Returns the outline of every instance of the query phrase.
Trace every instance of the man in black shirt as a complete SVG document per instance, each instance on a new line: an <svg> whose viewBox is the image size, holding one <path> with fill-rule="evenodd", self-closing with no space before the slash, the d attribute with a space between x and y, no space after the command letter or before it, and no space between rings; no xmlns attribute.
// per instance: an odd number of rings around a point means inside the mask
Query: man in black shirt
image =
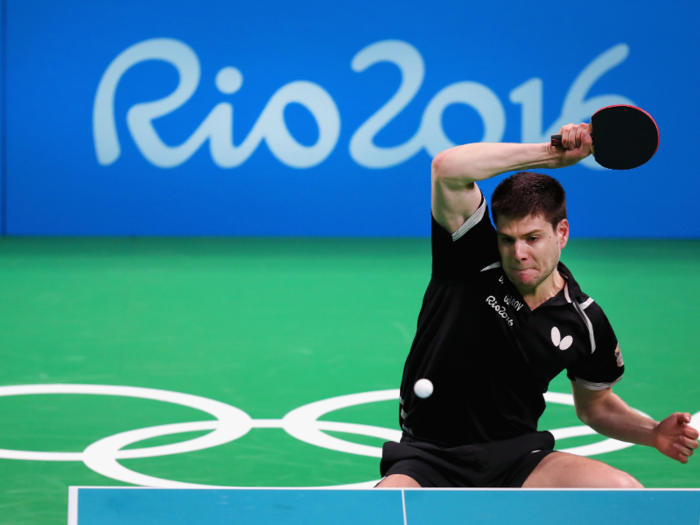
<svg viewBox="0 0 700 525"><path fill-rule="evenodd" d="M419 316L417 332L404 369L400 401L401 443L385 443L380 470L384 477L378 487L458 486L525 487L642 487L632 476L590 458L553 451L554 439L550 432L537 432L537 422L545 407L543 396L551 380L565 368L571 381L576 411L582 421L605 436L652 447L684 464L698 447L698 431L689 426L690 413L675 413L658 423L631 410L611 389L622 376L624 365L615 334L600 306L582 291L569 270L559 260L569 234L564 191L556 180L541 174L521 172L502 181L491 196L495 229L489 220L487 206L476 182L514 170L567 167L590 155L592 142L587 123L562 127L562 148L544 144L467 144L437 154L432 165L432 234L433 272ZM414 385L418 379L429 379L435 391L426 399L415 394Z"/></svg>

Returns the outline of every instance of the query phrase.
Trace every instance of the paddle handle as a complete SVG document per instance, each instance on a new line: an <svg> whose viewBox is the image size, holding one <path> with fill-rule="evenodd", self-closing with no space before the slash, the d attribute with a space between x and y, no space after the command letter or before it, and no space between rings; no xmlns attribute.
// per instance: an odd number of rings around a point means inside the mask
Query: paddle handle
<svg viewBox="0 0 700 525"><path fill-rule="evenodd" d="M554 146L562 146L562 135L551 135L551 145Z"/></svg>
<svg viewBox="0 0 700 525"><path fill-rule="evenodd" d="M562 147L562 135L551 135L551 146L556 147ZM595 157L595 150L593 146L591 148L591 152ZM591 135L591 139L593 137L592 133Z"/></svg>

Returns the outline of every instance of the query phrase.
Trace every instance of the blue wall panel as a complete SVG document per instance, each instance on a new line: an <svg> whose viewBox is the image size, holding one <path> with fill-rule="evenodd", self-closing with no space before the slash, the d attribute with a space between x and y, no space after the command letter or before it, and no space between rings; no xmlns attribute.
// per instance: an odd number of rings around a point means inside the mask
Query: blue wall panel
<svg viewBox="0 0 700 525"><path fill-rule="evenodd" d="M5 23L6 19L5 13L6 9L6 0L0 0L0 235L6 234L6 216L5 212L6 208L5 204L6 198L5 139L5 113L6 102L5 97L5 81L6 77L5 73L6 39Z"/></svg>
<svg viewBox="0 0 700 525"><path fill-rule="evenodd" d="M523 142L542 141L563 122L587 120L595 108L612 103L635 103L656 117L661 131L661 149L650 163L632 172L609 172L582 165L555 172L568 190L573 235L604 237L700 237L694 206L700 183L691 160L700 73L696 56L700 4L617 1L553 6L550 2L472 2L440 0L431 3L382 0L342 2L261 0L192 2L156 0L105 2L7 0L7 231L19 235L223 235L410 236L428 235L430 161L433 154L453 144L483 140ZM489 195L496 182L482 184Z"/></svg>

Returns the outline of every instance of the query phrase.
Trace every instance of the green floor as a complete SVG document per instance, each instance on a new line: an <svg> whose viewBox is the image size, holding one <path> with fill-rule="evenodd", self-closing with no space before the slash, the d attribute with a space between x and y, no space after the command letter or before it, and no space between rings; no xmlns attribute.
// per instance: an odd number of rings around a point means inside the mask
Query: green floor
<svg viewBox="0 0 700 525"><path fill-rule="evenodd" d="M0 385L70 383L143 387L196 395L240 408L255 420L277 420L302 405L342 395L397 388L430 269L428 240L250 239L0 239ZM698 340L700 335L700 241L606 241L572 240L563 257L586 291L604 307L620 340L628 372L616 390L632 406L658 419L676 410L700 413ZM378 478L378 459L325 449L295 439L279 428L254 428L242 438L220 446L181 454L119 460L124 467L153 477L200 484L242 486L314 486L359 483ZM213 419L198 410L161 401L114 396L76 394L0 396L0 449L54 452L80 452L95 441L125 431L160 425ZM68 485L126 485L92 471L80 461L44 461L0 459L0 524L65 524ZM631 473L648 487L700 487L700 457L682 466L647 448L637 446L594 456ZM396 401L379 401L337 410L322 420L397 428ZM551 403L540 425L550 429L580 425L571 407ZM203 431L145 440L130 448L176 443L207 433ZM329 436L379 447L380 438L328 431ZM559 449L602 441L600 435L560 440ZM553 392L569 393L566 377L559 377L550 385Z"/></svg>

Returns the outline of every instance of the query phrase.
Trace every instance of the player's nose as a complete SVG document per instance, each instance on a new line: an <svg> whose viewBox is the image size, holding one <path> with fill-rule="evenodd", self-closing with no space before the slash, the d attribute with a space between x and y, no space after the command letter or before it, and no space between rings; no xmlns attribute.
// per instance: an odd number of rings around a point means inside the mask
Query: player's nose
<svg viewBox="0 0 700 525"><path fill-rule="evenodd" d="M527 253L525 243L524 243L520 241L516 241L514 244L514 255L517 260L523 260L527 259Z"/></svg>

